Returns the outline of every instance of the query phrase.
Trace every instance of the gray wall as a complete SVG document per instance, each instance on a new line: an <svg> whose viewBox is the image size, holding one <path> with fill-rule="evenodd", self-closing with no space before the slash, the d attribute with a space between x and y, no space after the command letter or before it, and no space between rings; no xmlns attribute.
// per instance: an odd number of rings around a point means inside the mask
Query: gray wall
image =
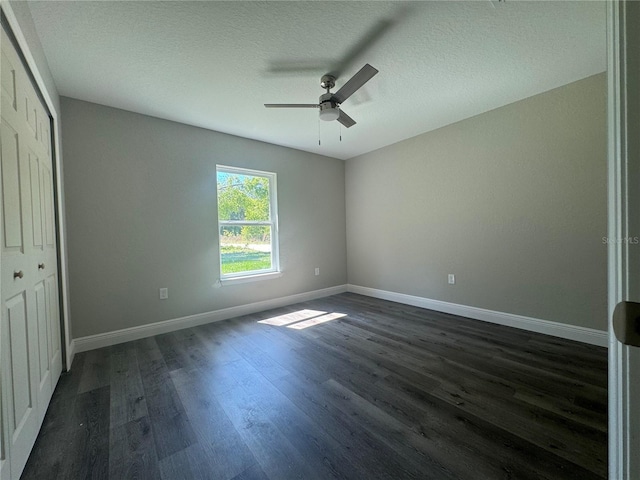
<svg viewBox="0 0 640 480"><path fill-rule="evenodd" d="M600 74L347 161L346 182L348 279L351 284L603 330L607 327L607 290L606 247L603 242L607 229L606 165L606 76ZM456 285L447 285L448 273L456 274Z"/></svg>
<svg viewBox="0 0 640 480"><path fill-rule="evenodd" d="M62 96L63 138L71 300L74 338L345 284L346 272L344 165L343 161L236 137L68 98ZM219 273L215 167L216 163L277 172L282 278L213 288ZM169 300L158 300L159 287L169 287ZM314 276L315 266L320 267L321 276Z"/></svg>

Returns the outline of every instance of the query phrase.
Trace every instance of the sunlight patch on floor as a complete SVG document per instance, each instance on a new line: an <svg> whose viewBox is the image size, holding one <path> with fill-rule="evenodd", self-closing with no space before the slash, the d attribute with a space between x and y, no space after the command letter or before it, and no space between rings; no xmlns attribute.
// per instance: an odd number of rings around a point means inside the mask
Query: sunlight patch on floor
<svg viewBox="0 0 640 480"><path fill-rule="evenodd" d="M340 313L332 313L313 318L300 322L288 325L287 328L297 329L300 330L340 318L346 317L346 314Z"/></svg>
<svg viewBox="0 0 640 480"><path fill-rule="evenodd" d="M274 326L283 326L288 325L292 323L297 322L322 315L327 313L323 311L305 310L301 310L287 314L258 321L258 323L268 324Z"/></svg>
<svg viewBox="0 0 640 480"><path fill-rule="evenodd" d="M334 312L335 313L328 313L324 311L306 310L307 309L258 321L258 323L261 323L279 327L283 326L294 329L301 330L333 320L345 317L348 315L347 314Z"/></svg>

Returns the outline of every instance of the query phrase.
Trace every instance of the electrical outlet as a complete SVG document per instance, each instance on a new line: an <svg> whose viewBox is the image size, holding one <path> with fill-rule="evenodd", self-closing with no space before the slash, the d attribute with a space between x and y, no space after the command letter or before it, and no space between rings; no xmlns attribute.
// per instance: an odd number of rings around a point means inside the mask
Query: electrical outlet
<svg viewBox="0 0 640 480"><path fill-rule="evenodd" d="M318 276L320 275L320 271L319 267L315 267L315 275Z"/></svg>
<svg viewBox="0 0 640 480"><path fill-rule="evenodd" d="M168 299L168 288L160 288L159 291L159 298L162 299Z"/></svg>
<svg viewBox="0 0 640 480"><path fill-rule="evenodd" d="M448 284L452 284L451 285L455 284L455 275L453 274L448 274Z"/></svg>

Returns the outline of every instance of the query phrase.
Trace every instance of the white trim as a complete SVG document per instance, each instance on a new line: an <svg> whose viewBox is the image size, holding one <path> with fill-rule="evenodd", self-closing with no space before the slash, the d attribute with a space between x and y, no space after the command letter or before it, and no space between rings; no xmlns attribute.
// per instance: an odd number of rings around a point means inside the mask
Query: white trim
<svg viewBox="0 0 640 480"><path fill-rule="evenodd" d="M556 322L518 315L451 303L432 299L349 284L347 290L354 293L447 313L493 323L572 340L603 347L607 347L607 332L588 328L564 324Z"/></svg>
<svg viewBox="0 0 640 480"><path fill-rule="evenodd" d="M347 292L347 285L340 285L323 289L232 307L222 309L178 318L135 327L89 336L74 339L74 353L78 353L130 341L170 332L181 329L219 321L315 299Z"/></svg>
<svg viewBox="0 0 640 480"><path fill-rule="evenodd" d="M56 207L59 221L57 226L59 242L60 268L59 272L61 288L60 293L63 306L63 319L65 336L66 361L68 369L72 361L71 348L71 331L69 317L68 288L68 275L67 266L65 214L64 216L63 201L64 194L63 185L63 177L60 126L60 117L54 106L51 94L48 90L34 58L30 50L26 39L9 1L2 1L1 6L19 46L53 119L53 134L55 145L55 157L57 201Z"/></svg>
<svg viewBox="0 0 640 480"><path fill-rule="evenodd" d="M67 365L67 371L71 371L72 367L72 364L75 357L76 351L76 343L75 339L72 339L69 346L68 353L67 357L69 358Z"/></svg>
<svg viewBox="0 0 640 480"><path fill-rule="evenodd" d="M637 192L637 181L638 151L630 151L628 139L634 135L628 131L627 110L632 101L628 99L628 84L627 60L630 54L627 50L627 31L636 27L632 19L628 18L627 8L630 3L624 1L614 0L607 4L608 100L608 238L621 239L629 238L634 232L629 231L639 207L634 203L630 203L630 195ZM620 480L640 479L640 417L636 403L640 392L634 390L640 365L640 359L632 353L633 347L625 346L618 341L609 322L609 383L608 387L609 423L609 478ZM629 243L618 241L608 245L608 302L610 319L617 303L626 300L638 301L637 292L630 291L630 282L636 280L637 272L630 267Z"/></svg>
<svg viewBox="0 0 640 480"><path fill-rule="evenodd" d="M269 221L247 221L233 220L235 221L221 220L219 217L219 203L217 204L218 213L217 217L218 221L218 243L220 274L220 279L223 283L238 278L243 279L236 283L242 283L249 281L249 277L255 277L270 273L281 273L280 268L279 245L277 186L277 173L216 164L216 202L219 202L218 178L218 173L223 173L266 178L269 182ZM270 227L271 245L271 267L269 270L256 272L244 272L225 274L222 271L222 244L220 241L220 228L226 226L242 226L245 225L261 225ZM261 278L254 278L257 280L263 279Z"/></svg>
<svg viewBox="0 0 640 480"><path fill-rule="evenodd" d="M277 272L259 273L234 277L226 277L219 280L221 286L225 286L237 284L246 283L257 281L273 279L282 277L284 273L276 271Z"/></svg>
<svg viewBox="0 0 640 480"><path fill-rule="evenodd" d="M622 210L623 187L619 175L623 173L621 163L621 138L619 133L621 125L620 110L620 29L620 5L618 1L612 1L607 3L607 24L608 90L607 94L608 104L607 120L608 132L608 234L610 238L618 239L622 238L623 215ZM623 447L626 443L622 436L624 419L622 415L624 399L618 395L622 390L623 362L619 361L621 348L616 340L611 325L609 327L608 424L608 476L613 479L623 479ZM608 311L610 315L626 289L622 277L625 247L621 242L608 243Z"/></svg>

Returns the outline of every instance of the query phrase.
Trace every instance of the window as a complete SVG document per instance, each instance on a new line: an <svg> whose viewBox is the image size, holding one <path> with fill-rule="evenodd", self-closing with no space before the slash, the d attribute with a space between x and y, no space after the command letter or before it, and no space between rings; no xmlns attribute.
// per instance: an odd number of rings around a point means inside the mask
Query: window
<svg viewBox="0 0 640 480"><path fill-rule="evenodd" d="M217 165L217 179L218 217L221 280L241 279L279 272L277 230L276 175L277 174Z"/></svg>

